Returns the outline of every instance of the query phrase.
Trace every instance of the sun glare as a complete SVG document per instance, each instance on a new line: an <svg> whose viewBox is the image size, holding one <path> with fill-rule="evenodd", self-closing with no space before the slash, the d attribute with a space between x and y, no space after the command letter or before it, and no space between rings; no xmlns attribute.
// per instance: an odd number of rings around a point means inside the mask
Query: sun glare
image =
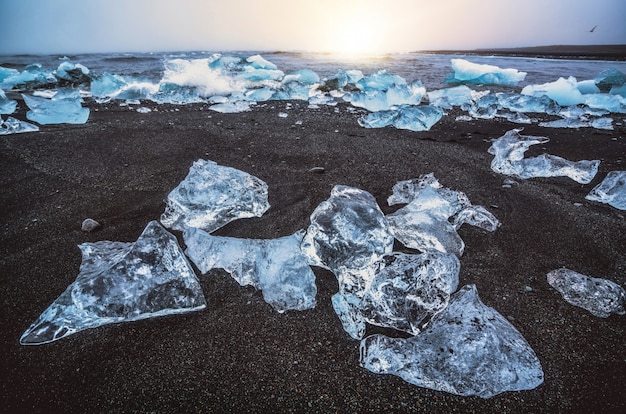
<svg viewBox="0 0 626 414"><path fill-rule="evenodd" d="M340 54L344 56L355 56L372 55L385 52L385 38L386 34L380 18L370 13L360 12L362 13L350 13L343 19L336 24L329 51L336 54Z"/></svg>

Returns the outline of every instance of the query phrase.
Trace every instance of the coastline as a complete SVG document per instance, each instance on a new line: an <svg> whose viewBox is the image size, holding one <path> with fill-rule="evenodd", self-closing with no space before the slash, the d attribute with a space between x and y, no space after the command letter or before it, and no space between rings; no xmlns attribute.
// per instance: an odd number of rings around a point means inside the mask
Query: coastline
<svg viewBox="0 0 626 414"><path fill-rule="evenodd" d="M462 54L482 56L497 55L501 56L524 57L540 58L559 59L592 60L626 61L626 45L621 45L557 45L528 47L506 48L492 48L465 50L441 50L423 51L424 53L443 54Z"/></svg>

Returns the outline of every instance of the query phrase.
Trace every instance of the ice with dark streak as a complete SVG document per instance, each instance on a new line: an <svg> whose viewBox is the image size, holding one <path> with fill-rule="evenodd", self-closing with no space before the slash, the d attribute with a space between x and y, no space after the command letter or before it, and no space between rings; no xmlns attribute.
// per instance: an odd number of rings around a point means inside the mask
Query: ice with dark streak
<svg viewBox="0 0 626 414"><path fill-rule="evenodd" d="M236 219L255 217L261 217L270 207L268 200L268 185L263 181L247 173L231 167L221 166L214 162L200 159L193 163L186 178L168 194L165 211L161 216L161 223L168 228L182 231L187 227L194 227L202 229L210 233Z"/></svg>
<svg viewBox="0 0 626 414"><path fill-rule="evenodd" d="M4 122L0 117L0 135L7 135L11 134L31 132L35 132L39 131L39 127L24 121L19 120L9 116Z"/></svg>
<svg viewBox="0 0 626 414"><path fill-rule="evenodd" d="M201 287L189 262L178 245L176 238L155 221L150 221L135 243L103 241L78 245L83 255L78 277L41 315L24 333L20 339L21 344L32 345L48 343L86 329L112 323L131 321L171 314L178 314L202 309L207 306Z"/></svg>
<svg viewBox="0 0 626 414"><path fill-rule="evenodd" d="M537 177L556 177L565 176L583 184L589 183L596 175L600 162L599 160L583 160L575 162L556 156L545 153L536 157L524 158L524 154L531 145L546 143L550 140L546 137L521 135L521 129L514 129L508 131L501 137L493 141L488 151L494 158L491 163L492 170L497 173L514 176L521 179L525 179Z"/></svg>
<svg viewBox="0 0 626 414"><path fill-rule="evenodd" d="M289 236L266 240L214 236L198 228L189 228L184 231L184 241L187 247L185 253L203 274L215 268L225 269L241 286L249 285L261 290L265 301L280 313L290 310L304 310L314 308L316 304L316 293L315 276L299 247L305 232L299 231Z"/></svg>
<svg viewBox="0 0 626 414"><path fill-rule="evenodd" d="M566 268L562 268L547 273L547 279L548 283L559 292L568 303L582 308L588 311L595 316L603 318L607 318L613 313L620 315L625 315L626 297L626 291L619 285L607 279L590 277Z"/></svg>
<svg viewBox="0 0 626 414"><path fill-rule="evenodd" d="M534 389L543 382L544 376L540 362L532 348L517 329L497 311L481 302L474 285L467 285L451 296L448 307L434 315L424 330L411 338L393 338L378 334L369 336L360 342L360 365L375 373L396 375L414 385L463 396L475 396L490 398L503 392Z"/></svg>
<svg viewBox="0 0 626 414"><path fill-rule="evenodd" d="M621 210L626 210L626 171L610 171L607 175L597 186L593 188L589 194L585 198L588 200L609 204L611 206Z"/></svg>

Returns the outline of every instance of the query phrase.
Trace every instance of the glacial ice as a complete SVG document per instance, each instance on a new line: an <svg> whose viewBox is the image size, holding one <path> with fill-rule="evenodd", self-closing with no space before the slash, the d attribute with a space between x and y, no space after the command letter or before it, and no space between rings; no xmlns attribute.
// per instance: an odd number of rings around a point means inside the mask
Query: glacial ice
<svg viewBox="0 0 626 414"><path fill-rule="evenodd" d="M51 99L22 94L23 99L30 109L25 116L30 120L44 125L49 124L59 124L63 123L76 124L82 124L86 123L90 112L88 108L83 108L81 104L83 101L78 90L72 89L59 89Z"/></svg>
<svg viewBox="0 0 626 414"><path fill-rule="evenodd" d="M546 154L530 158L524 158L524 154L531 145L549 142L549 139L545 137L520 135L521 129L513 129L494 141L487 152L495 156L491 163L492 170L497 173L514 176L523 179L538 177L552 177L565 176L583 184L589 183L596 176L600 160L583 160L576 162L570 161L557 156Z"/></svg>
<svg viewBox="0 0 626 414"><path fill-rule="evenodd" d="M570 106L585 103L585 98L577 87L577 81L575 77L570 77L567 79L561 77L557 81L536 85L527 85L522 90L520 94L534 96L542 96L544 95L555 101L561 106Z"/></svg>
<svg viewBox="0 0 626 414"><path fill-rule="evenodd" d="M448 306L433 316L423 332L409 338L393 338L382 335L372 335L362 340L360 347L360 365L375 373L396 375L414 385L465 396L475 396L489 398L503 392L533 389L542 384L544 376L539 359L522 335L499 313L481 302L474 285L467 285L451 296Z"/></svg>
<svg viewBox="0 0 626 414"><path fill-rule="evenodd" d="M623 316L626 312L625 308L626 304L626 292L621 286L607 279L590 277L576 272L566 268L562 268L547 273L547 279L548 283L559 292L568 303L585 309L595 316L603 318L607 318L613 313Z"/></svg>
<svg viewBox="0 0 626 414"><path fill-rule="evenodd" d="M355 85L359 90L344 95L343 99L356 107L360 107L372 112L388 110L400 105L419 105L426 92L426 90L421 81L417 80L408 84L405 79L397 75L388 74L385 70L381 70L367 77L364 77L356 81Z"/></svg>
<svg viewBox="0 0 626 414"><path fill-rule="evenodd" d="M315 276L308 264L307 259L300 251L300 244L304 235L302 230L290 236L269 240L257 240L215 236L196 228L189 228L184 231L184 240L187 247L185 253L203 274L214 268L223 268L242 286L249 285L261 290L264 298L275 310L281 313L288 310L305 310L315 307L317 289L315 283Z"/></svg>
<svg viewBox="0 0 626 414"><path fill-rule="evenodd" d="M603 110L614 113L626 113L626 98L619 95L614 95L603 93L596 94L590 94L585 96L585 103L589 108Z"/></svg>
<svg viewBox="0 0 626 414"><path fill-rule="evenodd" d="M227 102L215 104L210 106L209 109L217 112L224 113L237 113L246 112L251 110L251 103L247 101L238 101L234 102Z"/></svg>
<svg viewBox="0 0 626 414"><path fill-rule="evenodd" d="M536 96L532 96L516 93L498 93L497 96L500 107L514 112L529 113L544 113L553 115L558 113L560 109L558 104L548 96L544 95Z"/></svg>
<svg viewBox="0 0 626 414"><path fill-rule="evenodd" d="M626 83L626 75L620 71L614 68L610 68L605 70L601 72L595 77L594 81L600 92L608 92L614 87L620 87Z"/></svg>
<svg viewBox="0 0 626 414"><path fill-rule="evenodd" d="M16 109L17 105L17 101L8 98L5 93L1 88L0 91L0 114L12 114Z"/></svg>
<svg viewBox="0 0 626 414"><path fill-rule="evenodd" d="M393 245L393 236L389 230L389 226L385 217L373 196L364 190L348 186L338 185L332 189L330 198L320 203L310 216L311 223L303 240L301 248L311 265L322 267L333 271L336 275L344 270L361 269L380 259L383 255L391 252Z"/></svg>
<svg viewBox="0 0 626 414"><path fill-rule="evenodd" d="M591 201L595 201L608 204L620 210L626 210L626 171L610 171L600 184L593 188L589 194L585 198Z"/></svg>
<svg viewBox="0 0 626 414"><path fill-rule="evenodd" d="M72 63L68 61L63 61L54 72L55 77L62 83L68 83L74 85L85 84L89 84L91 80L90 74L90 70L82 64L78 63Z"/></svg>
<svg viewBox="0 0 626 414"><path fill-rule="evenodd" d="M14 69L4 68L0 68L0 89L8 90L15 87L30 88L51 84L56 84L57 80L53 73L42 68L42 64L35 63L26 66L22 72Z"/></svg>
<svg viewBox="0 0 626 414"><path fill-rule="evenodd" d="M174 189L170 192L167 198L165 211L161 216L161 223L166 227L177 230L183 230L187 227L194 227L202 229L210 233L232 221L240 218L259 217L269 209L267 184L261 180L245 172L229 167L221 166L214 162L201 159L193 163L186 178Z"/></svg>
<svg viewBox="0 0 626 414"><path fill-rule="evenodd" d="M170 314L178 314L206 308L206 301L193 269L181 250L175 237L155 221L150 221L135 243L103 241L78 245L83 255L78 277L41 315L21 336L20 343L24 345L32 345L48 343L86 329L112 323L130 321Z"/></svg>
<svg viewBox="0 0 626 414"><path fill-rule="evenodd" d="M0 135L6 135L18 133L34 132L39 131L39 127L35 125L28 123L24 121L18 120L12 117L8 117L4 122L0 117Z"/></svg>
<svg viewBox="0 0 626 414"><path fill-rule="evenodd" d="M451 64L454 72L447 76L445 80L446 83L480 84L487 85L517 86L519 82L524 80L527 73L519 71L516 69L504 69L491 65L473 63L463 59L451 59Z"/></svg>
<svg viewBox="0 0 626 414"><path fill-rule="evenodd" d="M470 104L472 101L472 90L468 87L464 85L431 91L427 93L430 105L433 105L442 108L448 109L456 106L460 106Z"/></svg>
<svg viewBox="0 0 626 414"><path fill-rule="evenodd" d="M382 128L388 126L393 126L399 129L405 129L413 131L427 131L442 118L443 112L439 107L428 105L423 106L405 105L401 105L395 109L383 110L371 113L358 119L359 125L366 128Z"/></svg>
<svg viewBox="0 0 626 414"><path fill-rule="evenodd" d="M389 205L408 203L407 205L387 216L392 233L405 246L423 251L436 251L453 253L460 257L464 250L464 243L456 231L465 223L476 226L488 231L494 231L501 225L496 217L483 207L472 205L468 197L462 192L456 191L443 187L431 172L415 179L402 181L395 184L388 200ZM453 219L453 224L448 220Z"/></svg>

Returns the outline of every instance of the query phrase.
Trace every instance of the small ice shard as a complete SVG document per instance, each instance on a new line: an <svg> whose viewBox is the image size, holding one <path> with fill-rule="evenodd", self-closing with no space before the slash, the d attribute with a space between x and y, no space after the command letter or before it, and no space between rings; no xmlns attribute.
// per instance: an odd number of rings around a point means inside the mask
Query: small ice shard
<svg viewBox="0 0 626 414"><path fill-rule="evenodd" d="M537 177L552 177L565 176L583 184L589 183L596 176L600 160L582 160L577 162L569 161L560 157L546 154L530 158L524 158L524 154L531 145L549 142L549 139L545 137L520 135L521 129L513 129L494 141L487 152L495 156L491 163L492 170L497 173L514 176L521 179Z"/></svg>
<svg viewBox="0 0 626 414"><path fill-rule="evenodd" d="M427 93L430 104L438 107L448 109L456 106L460 106L468 104L472 102L472 92L470 88L464 85L454 87L436 90Z"/></svg>
<svg viewBox="0 0 626 414"><path fill-rule="evenodd" d="M577 81L575 77L570 77L567 79L561 77L556 81L538 85L528 85L522 89L521 94L525 95L538 96L546 95L551 99L555 101L562 106L570 106L585 103L585 98L577 87Z"/></svg>
<svg viewBox="0 0 626 414"><path fill-rule="evenodd" d="M610 171L600 184L597 185L585 198L588 200L595 201L608 204L620 210L626 210L626 171Z"/></svg>
<svg viewBox="0 0 626 414"><path fill-rule="evenodd" d="M85 232L91 232L95 230L100 227L100 223L93 219L89 218L88 218L83 221L81 226L81 230Z"/></svg>
<svg viewBox="0 0 626 414"><path fill-rule="evenodd" d="M597 94L590 94L585 96L585 104L590 108L595 109L602 110L614 113L626 113L626 99L620 95L615 95L604 93L599 93Z"/></svg>
<svg viewBox="0 0 626 414"><path fill-rule="evenodd" d="M380 128L388 126L393 126L399 129L405 129L413 131L427 131L442 118L443 112L439 107L428 105L424 106L402 105L395 109L385 110L371 113L358 119L359 125L366 128Z"/></svg>
<svg viewBox="0 0 626 414"><path fill-rule="evenodd" d="M210 106L209 109L217 112L224 113L237 113L246 112L251 110L251 102L245 101L238 101L234 102L228 102L215 104Z"/></svg>
<svg viewBox="0 0 626 414"><path fill-rule="evenodd" d="M76 124L82 124L86 123L90 112L88 108L83 108L81 104L82 99L78 90L69 90L59 89L51 99L44 98L22 94L25 102L30 109L25 116L30 120L42 124L59 124L63 123Z"/></svg>
<svg viewBox="0 0 626 414"><path fill-rule="evenodd" d="M146 107L140 107L136 109L136 112L140 113L145 114L152 112L152 110L150 108Z"/></svg>
<svg viewBox="0 0 626 414"><path fill-rule="evenodd" d="M626 83L626 75L617 69L611 68L612 69L607 69L599 73L594 80L594 81L600 92L608 92L614 87L620 87Z"/></svg>
<svg viewBox="0 0 626 414"><path fill-rule="evenodd" d="M6 135L18 133L35 132L39 131L39 127L24 121L18 120L12 117L8 117L4 122L0 117L0 135Z"/></svg>
<svg viewBox="0 0 626 414"><path fill-rule="evenodd" d="M451 296L448 307L433 316L424 331L408 339L387 337L383 335L372 335L362 340L360 347L360 365L373 372L397 375L409 383L419 386L464 396L476 396L488 398L507 391L529 390L537 387L543 382L544 376L539 359L522 335L499 313L481 302L474 285L467 285Z"/></svg>
<svg viewBox="0 0 626 414"><path fill-rule="evenodd" d="M548 283L559 292L568 303L583 308L598 317L607 318L613 313L620 315L625 315L626 297L626 292L621 286L607 279L590 277L565 268L561 268L547 273L547 279Z"/></svg>
<svg viewBox="0 0 626 414"><path fill-rule="evenodd" d="M206 273L212 268L223 268L242 286L249 285L261 290L265 301L280 313L289 310L304 310L314 308L316 303L316 293L315 276L308 264L307 259L300 251L300 244L304 235L302 230L292 235L276 239L266 240L241 239L229 237L218 237L196 228L189 228L184 231L184 239L187 246L186 254L202 273Z"/></svg>
<svg viewBox="0 0 626 414"><path fill-rule="evenodd" d="M364 190L348 186L338 185L332 189L330 198L322 202L313 212L310 217L311 223L302 242L302 251L307 257L311 265L319 266L333 271L335 275L344 269L362 269L381 258L385 254L391 252L393 245L393 236L389 230L389 226L385 217L373 196Z"/></svg>
<svg viewBox="0 0 626 414"><path fill-rule="evenodd" d="M495 231L500 225L500 223L495 216L484 207L479 205L466 206L454 216L454 221L453 223L456 230L460 228L462 224L466 223L476 227L478 227L491 232Z"/></svg>
<svg viewBox="0 0 626 414"><path fill-rule="evenodd" d="M431 187L437 189L443 188L443 187L434 175L434 173L420 175L417 179L399 181L392 187L392 195L388 197L387 201L388 205L407 204L414 200L423 189L427 187Z"/></svg>
<svg viewBox="0 0 626 414"><path fill-rule="evenodd" d="M181 250L175 237L153 220L146 227L135 243L129 243L104 241L78 245L82 253L82 261L77 278L24 333L20 339L20 344L29 345L49 343L85 329L92 328L107 324L137 320L169 314L178 314L206 308L206 301L193 269Z"/></svg>
<svg viewBox="0 0 626 414"><path fill-rule="evenodd" d="M8 98L5 93L1 88L0 91L0 114L12 114L16 109L17 105L17 101Z"/></svg>
<svg viewBox="0 0 626 414"><path fill-rule="evenodd" d="M177 230L183 230L187 227L194 227L202 229L210 233L236 219L242 218L259 217L265 213L269 208L267 184L258 178L239 170L229 167L221 166L214 162L201 159L193 163L186 178L173 190L168 194L165 211L161 216L161 223L166 227Z"/></svg>
<svg viewBox="0 0 626 414"><path fill-rule="evenodd" d="M478 84L491 85L516 86L520 82L524 80L527 73L510 68L504 69L491 65L473 63L463 59L451 59L451 65L454 72L446 77L445 82L450 83Z"/></svg>
<svg viewBox="0 0 626 414"><path fill-rule="evenodd" d="M367 289L360 305L360 310L366 322L379 326L392 328L412 334L418 334L432 316L446 307L450 296L458 288L458 277L460 269L460 262L454 254L435 252L428 252L419 254L390 253L372 265L375 276Z"/></svg>

